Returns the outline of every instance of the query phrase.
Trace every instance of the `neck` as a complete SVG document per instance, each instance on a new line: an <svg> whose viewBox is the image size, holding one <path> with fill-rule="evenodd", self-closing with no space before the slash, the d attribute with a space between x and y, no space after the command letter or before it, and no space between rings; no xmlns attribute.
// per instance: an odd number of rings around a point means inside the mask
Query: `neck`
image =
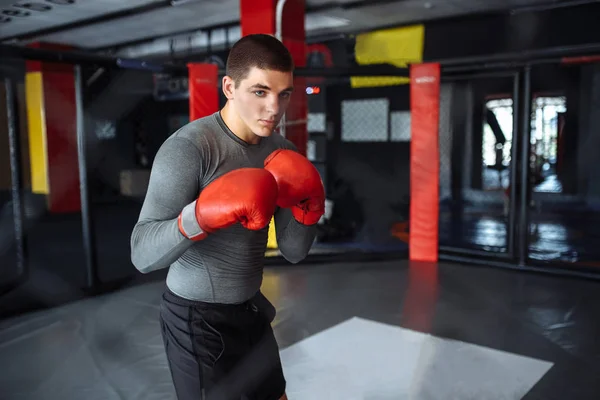
<svg viewBox="0 0 600 400"><path fill-rule="evenodd" d="M233 134L242 140L250 144L256 144L260 142L260 137L256 135L249 129L241 118L239 118L238 114L235 112L233 104L228 101L225 105L220 112L222 119Z"/></svg>

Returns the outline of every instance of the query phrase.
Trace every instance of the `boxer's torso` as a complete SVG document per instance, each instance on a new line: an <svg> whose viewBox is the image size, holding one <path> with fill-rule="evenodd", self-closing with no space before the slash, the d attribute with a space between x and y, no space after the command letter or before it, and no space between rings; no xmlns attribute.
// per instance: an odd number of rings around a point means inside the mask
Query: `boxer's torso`
<svg viewBox="0 0 600 400"><path fill-rule="evenodd" d="M258 231L253 231L243 228L239 223L231 227L210 234L204 240L196 242L171 264L167 278L167 285L172 292L184 298L202 301L222 303L235 303L242 302L253 296L261 288L264 256L268 237L268 227ZM210 116L191 122L169 137L162 151L169 151L168 156L162 155L162 160L178 156L178 150L189 158L189 167L197 169L197 182L185 182L196 187L183 187L176 193L156 193L150 195L163 199L153 204L160 204L161 210L152 210L152 204L145 205L140 219L147 215L151 216L164 211L164 204L180 205L194 201L200 191L218 177L232 170L247 167L262 168L264 159L274 150L280 148L293 148L290 142L278 134L262 139L259 144L249 144L236 137L227 127L218 112ZM169 163L161 162L162 164L153 166L153 174L169 179L169 171L155 171L156 168L169 168ZM182 210L174 208L168 217L176 216ZM160 242L162 237L150 237L152 241ZM197 159L189 156L191 151L197 154ZM188 148L192 145L196 150ZM194 197L189 197L193 191Z"/></svg>

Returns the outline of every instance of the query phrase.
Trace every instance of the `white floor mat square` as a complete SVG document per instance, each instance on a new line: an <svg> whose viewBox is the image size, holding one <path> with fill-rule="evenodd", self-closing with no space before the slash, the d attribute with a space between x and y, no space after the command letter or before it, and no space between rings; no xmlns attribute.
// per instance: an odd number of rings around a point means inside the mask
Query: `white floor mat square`
<svg viewBox="0 0 600 400"><path fill-rule="evenodd" d="M462 342L444 339L394 326L357 318L353 318L295 344L281 351L281 355L288 386L287 392L290 400L438 400L488 400L521 399L541 378L552 367L552 363Z"/></svg>

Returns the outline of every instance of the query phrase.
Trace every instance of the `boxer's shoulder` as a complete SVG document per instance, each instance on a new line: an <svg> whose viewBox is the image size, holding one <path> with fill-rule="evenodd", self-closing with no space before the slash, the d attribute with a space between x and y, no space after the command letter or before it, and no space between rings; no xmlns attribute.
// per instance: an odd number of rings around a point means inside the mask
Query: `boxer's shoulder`
<svg viewBox="0 0 600 400"><path fill-rule="evenodd" d="M177 138L187 141L190 145L194 145L200 152L211 151L217 141L223 136L219 134L220 128L213 115L209 115L189 122L172 134L171 138Z"/></svg>
<svg viewBox="0 0 600 400"><path fill-rule="evenodd" d="M214 122L211 116L206 116L189 122L181 127L175 132L174 132L173 136L186 139L193 141L201 140L202 138L210 135L217 127Z"/></svg>

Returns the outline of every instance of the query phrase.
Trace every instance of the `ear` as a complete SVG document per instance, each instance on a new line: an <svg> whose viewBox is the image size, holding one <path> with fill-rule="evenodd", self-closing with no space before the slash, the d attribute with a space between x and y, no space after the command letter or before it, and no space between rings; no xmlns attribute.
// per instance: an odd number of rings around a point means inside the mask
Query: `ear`
<svg viewBox="0 0 600 400"><path fill-rule="evenodd" d="M222 89L225 96L228 100L229 100L233 99L234 95L235 83L232 78L228 76L224 76L222 80Z"/></svg>

